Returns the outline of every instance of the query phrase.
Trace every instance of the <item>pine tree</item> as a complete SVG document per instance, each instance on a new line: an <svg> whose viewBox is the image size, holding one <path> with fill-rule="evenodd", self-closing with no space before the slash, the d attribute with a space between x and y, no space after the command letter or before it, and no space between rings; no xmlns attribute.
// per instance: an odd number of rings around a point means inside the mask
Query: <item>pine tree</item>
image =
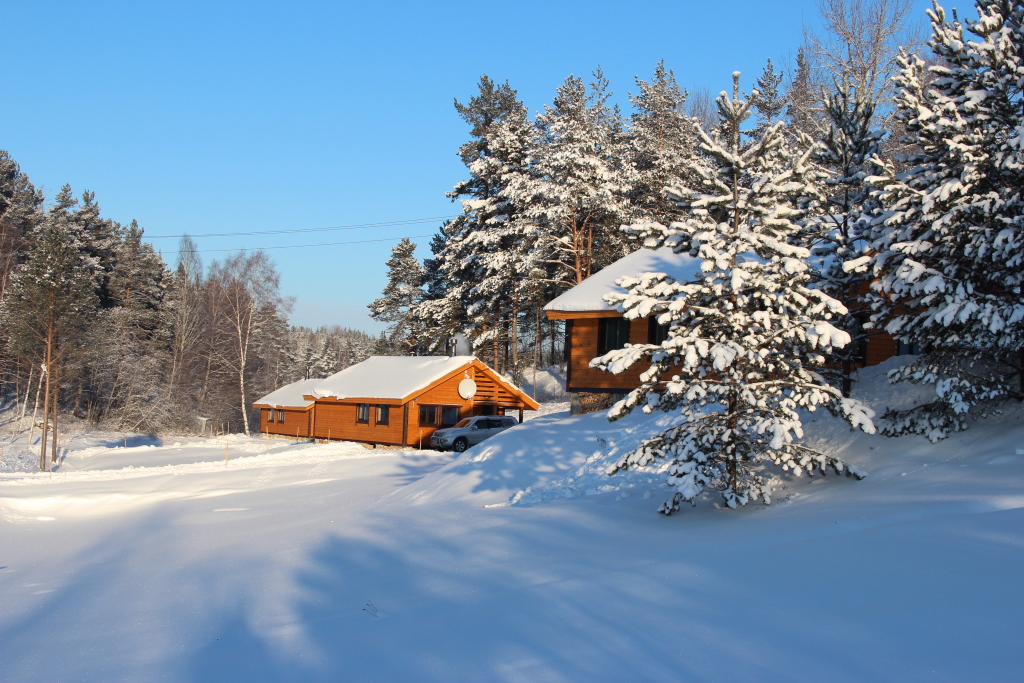
<svg viewBox="0 0 1024 683"><path fill-rule="evenodd" d="M186 235L180 240L178 264L173 273L168 276L166 290L161 309L161 326L168 338L170 360L165 382L165 400L169 405L171 425L179 429L191 424L196 406L200 404L201 384L197 379L205 375L202 371L203 361L200 355L204 339L204 328L210 322L204 304L203 281L203 266L194 241Z"/></svg>
<svg viewBox="0 0 1024 683"><path fill-rule="evenodd" d="M762 131L780 119L781 115L786 107L786 101L779 89L783 79L783 72L776 73L772 62L768 58L766 66L756 82L757 96L753 103L758 113L758 129Z"/></svg>
<svg viewBox="0 0 1024 683"><path fill-rule="evenodd" d="M634 210L630 200L629 174L625 168L621 116L616 108L609 106L608 81L598 68L589 89L579 77L571 76L559 87L553 104L537 117L538 139L529 168L511 178L508 190L512 203L522 208L523 218L535 226L536 246L530 251L532 260L527 267L553 268L552 277L566 287L575 285L628 252L627 240L619 228L633 219Z"/></svg>
<svg viewBox="0 0 1024 683"><path fill-rule="evenodd" d="M859 255L858 241L861 237L861 215L868 211L871 202L865 178L877 170L872 160L879 152L879 144L885 132L873 127L874 105L859 91L845 82L825 99L824 116L830 128L816 147L814 159L828 174L824 181L827 200L817 221L808 221L808 243L819 266L814 271L817 286L847 303L858 302L865 281L862 276L844 271L843 262ZM823 372L843 387L844 396L850 394L855 363L861 361L866 342L864 310L854 310L839 319L837 325L851 334L852 342L834 353L832 366Z"/></svg>
<svg viewBox="0 0 1024 683"><path fill-rule="evenodd" d="M115 252L119 246L121 235L121 226L115 222L102 217L100 208L95 199L95 193L85 190L82 196L82 200L69 218L79 234L89 258L96 264L97 282L97 293L101 306L108 308L114 305L110 291L110 278L115 266Z"/></svg>
<svg viewBox="0 0 1024 683"><path fill-rule="evenodd" d="M165 289L165 265L150 245L142 241L143 231L134 220L110 248L109 260L111 268L106 287L110 307L100 311L96 324L90 326L88 373L93 397L109 397L104 403L104 410L113 417L118 428L134 431L141 429L155 429L166 424L170 411L167 401L161 400L165 378L162 373L168 357L167 340L161 328L161 307Z"/></svg>
<svg viewBox="0 0 1024 683"><path fill-rule="evenodd" d="M656 458L670 459L669 483L676 491L660 510L668 515L709 487L721 492L727 505L735 507L757 499L770 503L770 485L762 470L768 461L799 474L828 469L864 476L834 456L802 445L801 411L823 407L872 433L871 411L827 384L817 372L833 349L849 343L849 336L829 321L847 311L842 303L810 285L809 249L794 244L801 238L801 223L820 198L809 142L798 155L780 153L785 140L781 121L745 143L742 125L751 113L751 101L741 98L737 71L732 98L723 92L717 100L723 124L715 138L698 128L703 150L715 164L695 185L674 190L687 216L670 227L649 223L636 226L647 244L666 245L701 260L701 273L686 283L656 272L618 280L627 293L607 296L608 301L621 307L627 319L655 316L658 323L670 325L669 338L661 344L630 345L593 360L592 365L618 374L644 358L652 362L640 386L611 408L610 419L620 418L639 406L645 411L680 411L677 423L624 456L611 472L644 465Z"/></svg>
<svg viewBox="0 0 1024 683"><path fill-rule="evenodd" d="M979 0L977 22L948 22L940 6L929 12L933 33L930 43L936 63L928 67L919 57L903 55L901 74L896 78L897 102L895 117L906 125L908 139L922 151L906 160L907 170L900 172L889 162L873 180L879 208L874 212L872 241L865 255L846 264L850 271L867 269L874 280L872 298L873 322L904 343L921 347L927 352L915 362L890 374L890 380L934 384L936 400L909 410L887 413L886 434L920 433L935 441L967 426L970 415L981 414L1008 397L1024 398L1024 198L1024 174L1020 162L1020 131L1024 126L1020 97L1024 68L1024 4L1018 1Z"/></svg>
<svg viewBox="0 0 1024 683"><path fill-rule="evenodd" d="M45 369L44 426L39 468L46 469L47 434L53 424L52 455L56 460L57 438L57 412L61 374L64 365L80 348L85 328L96 305L95 288L95 264L85 253L86 248L69 221L67 211L69 195L65 194L37 230L33 240L34 246L26 263L16 270L0 313L13 353L30 357Z"/></svg>
<svg viewBox="0 0 1024 683"><path fill-rule="evenodd" d="M383 291L383 296L369 304L371 315L375 320L390 323L389 332L390 345L401 348L410 356L418 353L421 341L417 309L423 298L422 284L424 275L422 266L414 255L416 244L404 237L392 250L392 256L386 263L388 270L388 282Z"/></svg>
<svg viewBox="0 0 1024 683"><path fill-rule="evenodd" d="M819 94L816 87L809 58L804 48L800 48L797 53L795 69L786 93L786 116L790 125L791 135L801 133L813 138L818 138L820 131L818 121L820 117L818 105Z"/></svg>
<svg viewBox="0 0 1024 683"><path fill-rule="evenodd" d="M35 188L17 164L6 151L0 149L0 303L4 300L11 274L15 268L26 260L32 236L44 217L42 207L44 200L43 194Z"/></svg>
<svg viewBox="0 0 1024 683"><path fill-rule="evenodd" d="M447 194L452 200L462 200L462 212L442 228L443 239L432 241L433 260L428 264L426 297L416 316L427 327L428 346L435 350L446 348L457 333L464 333L478 346L507 341L506 324L512 314L522 273L516 268L517 258L511 252L522 253L529 250L518 208L509 198L507 189L509 178L525 169L533 141L533 126L515 92L507 83L497 86L485 75L479 83L479 93L465 105L456 102L456 109L471 127L471 139L459 149L470 176ZM494 353L493 363L497 364L498 354Z"/></svg>
<svg viewBox="0 0 1024 683"><path fill-rule="evenodd" d="M667 188L688 178L697 159L697 141L694 122L686 113L686 94L680 90L672 71L666 69L663 61L656 66L653 79L649 82L637 79L639 93L630 97L634 110L626 139L628 170L632 171L630 198L636 208L638 220L650 220L668 224L677 213L677 204L666 192Z"/></svg>

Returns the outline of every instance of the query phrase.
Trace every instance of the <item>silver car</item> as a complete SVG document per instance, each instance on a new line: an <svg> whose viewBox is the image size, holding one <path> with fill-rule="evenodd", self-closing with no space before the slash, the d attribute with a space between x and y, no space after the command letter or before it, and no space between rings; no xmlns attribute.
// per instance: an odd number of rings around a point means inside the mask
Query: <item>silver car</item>
<svg viewBox="0 0 1024 683"><path fill-rule="evenodd" d="M432 434L430 442L431 447L443 450L451 449L457 452L461 452L495 434L519 423L515 418L507 416L479 416L464 419L452 427L437 430Z"/></svg>

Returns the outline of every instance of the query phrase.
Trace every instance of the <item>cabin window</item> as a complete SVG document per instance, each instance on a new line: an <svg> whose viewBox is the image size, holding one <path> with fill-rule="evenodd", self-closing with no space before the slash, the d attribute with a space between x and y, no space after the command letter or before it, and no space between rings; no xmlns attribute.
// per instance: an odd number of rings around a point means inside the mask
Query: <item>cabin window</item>
<svg viewBox="0 0 1024 683"><path fill-rule="evenodd" d="M434 405L421 405L419 409L419 424L422 426L432 426L438 424L438 406Z"/></svg>
<svg viewBox="0 0 1024 683"><path fill-rule="evenodd" d="M610 351L623 348L628 341L629 337L630 322L623 318L601 318L598 322L598 347L597 351L598 355L604 355Z"/></svg>
<svg viewBox="0 0 1024 683"><path fill-rule="evenodd" d="M854 328L851 332L855 345L848 350L853 361L865 364L867 363L868 340L864 332L864 325L870 318L870 313L863 311L859 311L854 314L853 319Z"/></svg>
<svg viewBox="0 0 1024 683"><path fill-rule="evenodd" d="M920 344L907 344L898 340L896 354L897 356L908 355L922 355L923 350Z"/></svg>
<svg viewBox="0 0 1024 683"><path fill-rule="evenodd" d="M357 404L357 423L368 423L369 421L370 405L366 403Z"/></svg>
<svg viewBox="0 0 1024 683"><path fill-rule="evenodd" d="M648 341L649 344L658 345L668 339L670 323L660 324L657 321L658 316L654 315L649 318Z"/></svg>
<svg viewBox="0 0 1024 683"><path fill-rule="evenodd" d="M381 425L389 425L389 413L390 405L378 405L376 408L376 424Z"/></svg>
<svg viewBox="0 0 1024 683"><path fill-rule="evenodd" d="M441 426L444 427L454 426L459 420L459 406L443 406L441 409Z"/></svg>
<svg viewBox="0 0 1024 683"><path fill-rule="evenodd" d="M281 409L277 411L278 415L278 422L283 423L285 422L285 410Z"/></svg>

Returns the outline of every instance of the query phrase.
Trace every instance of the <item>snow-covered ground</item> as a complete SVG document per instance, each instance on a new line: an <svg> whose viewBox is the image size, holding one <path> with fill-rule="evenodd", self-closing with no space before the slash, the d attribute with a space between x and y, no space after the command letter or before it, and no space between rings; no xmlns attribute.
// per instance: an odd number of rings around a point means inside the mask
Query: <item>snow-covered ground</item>
<svg viewBox="0 0 1024 683"><path fill-rule="evenodd" d="M1024 411L1014 404L1005 413L936 445L921 438L888 439L855 433L825 415L810 424L809 439L832 445L869 474L867 479L789 477L778 482L775 505L723 511L711 499L668 519L654 512L667 491L657 472L604 476L605 467L641 437L645 418L635 417L609 424L600 413L572 418L549 411L460 455L254 439L152 439L112 434L79 434L55 474L0 470L0 681L159 680L181 681L262 680L492 681L679 680L919 681L1020 680L1024 664L1024 585ZM857 390L879 403L914 400L914 392L884 385L884 367L867 372ZM24 469L8 449L7 470Z"/></svg>

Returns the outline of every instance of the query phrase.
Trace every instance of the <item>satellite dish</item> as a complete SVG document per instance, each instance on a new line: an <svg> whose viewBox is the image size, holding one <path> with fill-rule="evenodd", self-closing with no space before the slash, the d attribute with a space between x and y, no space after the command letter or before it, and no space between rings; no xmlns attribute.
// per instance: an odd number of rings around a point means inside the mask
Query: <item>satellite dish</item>
<svg viewBox="0 0 1024 683"><path fill-rule="evenodd" d="M477 393L477 383L472 379L467 377L461 381L458 387L458 392L461 397L466 400L470 399Z"/></svg>

